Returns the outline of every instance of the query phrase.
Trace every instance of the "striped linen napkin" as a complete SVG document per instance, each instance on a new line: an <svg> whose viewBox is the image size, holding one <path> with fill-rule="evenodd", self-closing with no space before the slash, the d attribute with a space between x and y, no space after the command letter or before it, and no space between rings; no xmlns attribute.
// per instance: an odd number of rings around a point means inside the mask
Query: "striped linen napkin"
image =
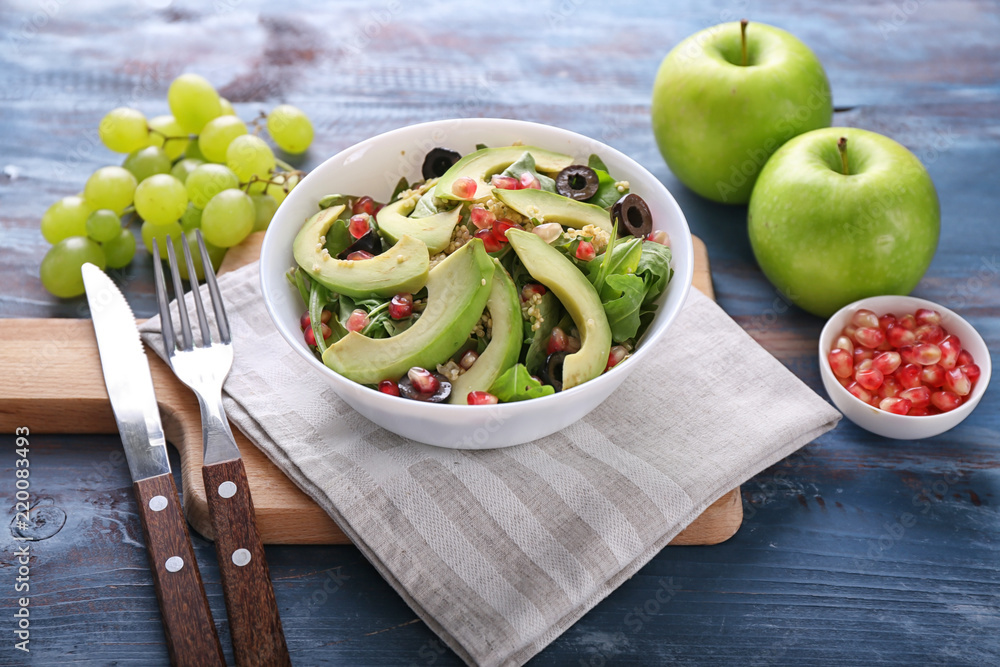
<svg viewBox="0 0 1000 667"><path fill-rule="evenodd" d="M218 278L234 339L235 363L225 386L225 407L232 422L308 495L321 505L415 612L467 663L477 665L517 665L526 662L634 573L719 497L835 426L841 415L760 347L712 301L695 289L648 366L637 368L615 394L581 421L545 439L501 450L457 451L415 443L382 429L348 407L282 339L266 313L259 286L257 262ZM158 317L142 326L145 341L162 354Z"/></svg>

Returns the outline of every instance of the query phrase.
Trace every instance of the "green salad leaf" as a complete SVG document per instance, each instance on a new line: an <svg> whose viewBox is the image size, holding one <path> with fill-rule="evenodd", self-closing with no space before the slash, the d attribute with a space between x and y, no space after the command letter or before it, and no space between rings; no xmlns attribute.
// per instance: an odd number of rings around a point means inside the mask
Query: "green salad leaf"
<svg viewBox="0 0 1000 667"><path fill-rule="evenodd" d="M623 196L628 193L627 189L623 192L619 192L615 185L617 183L616 179L611 176L607 167L598 155L592 154L588 159L588 167L595 171L598 178L599 183L597 192L585 202L607 209L611 207L615 202Z"/></svg>
<svg viewBox="0 0 1000 667"><path fill-rule="evenodd" d="M548 341L552 330L560 320L562 308L560 302L552 292L545 292L538 307L542 320L539 329L530 332L530 322L526 322L528 326L526 340L530 340L525 359L525 365L529 371L536 373L546 359Z"/></svg>
<svg viewBox="0 0 1000 667"><path fill-rule="evenodd" d="M595 154L591 154L588 159L587 166L591 169L595 171L601 171L608 172L608 168L603 161L599 156Z"/></svg>
<svg viewBox="0 0 1000 667"><path fill-rule="evenodd" d="M612 274L606 278L606 288L618 293L619 297L604 301L604 308L611 328L612 338L615 342L622 342L636 336L641 324L640 317L645 289L644 281L636 275L624 274Z"/></svg>
<svg viewBox="0 0 1000 667"><path fill-rule="evenodd" d="M515 402L549 395L554 393L554 388L550 385L544 385L531 376L524 364L516 364L501 375L490 388L489 392L498 397L501 402Z"/></svg>
<svg viewBox="0 0 1000 667"><path fill-rule="evenodd" d="M358 197L353 195L337 194L329 194L320 199L318 204L320 209L323 210L330 208L334 206L343 205L349 210L351 206L352 201L358 199Z"/></svg>
<svg viewBox="0 0 1000 667"><path fill-rule="evenodd" d="M530 173L538 179L542 190L555 193L556 192L554 179L539 173L536 168L535 158L528 152L525 152L521 157L502 172L502 176L514 177L519 180L524 173Z"/></svg>
<svg viewBox="0 0 1000 667"><path fill-rule="evenodd" d="M430 188L427 192L422 195L409 217L414 218L422 218L431 216L439 212L435 200L434 194L435 188Z"/></svg>
<svg viewBox="0 0 1000 667"><path fill-rule="evenodd" d="M389 201L395 201L398 195L405 190L409 189L409 184L406 177L401 177L397 183L393 191Z"/></svg>
<svg viewBox="0 0 1000 667"><path fill-rule="evenodd" d="M646 292L643 302L644 306L648 306L662 294L673 275L673 271L670 266L672 255L670 248L661 244L653 242L644 242L642 246L642 251L635 272L642 279L646 286Z"/></svg>
<svg viewBox="0 0 1000 667"><path fill-rule="evenodd" d="M336 258L356 241L350 233L347 221L341 218L333 222L326 234L326 241L325 246L331 257Z"/></svg>

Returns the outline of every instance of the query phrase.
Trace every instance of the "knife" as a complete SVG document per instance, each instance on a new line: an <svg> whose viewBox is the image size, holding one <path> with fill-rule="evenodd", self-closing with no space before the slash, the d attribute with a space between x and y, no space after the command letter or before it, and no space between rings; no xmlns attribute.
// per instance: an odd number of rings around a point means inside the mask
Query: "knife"
<svg viewBox="0 0 1000 667"><path fill-rule="evenodd" d="M121 292L106 274L95 265L87 263L82 266L83 281L92 316L106 386L123 444L137 500L171 663L175 665L226 665L195 557L168 459L165 440L148 364L131 309Z"/></svg>

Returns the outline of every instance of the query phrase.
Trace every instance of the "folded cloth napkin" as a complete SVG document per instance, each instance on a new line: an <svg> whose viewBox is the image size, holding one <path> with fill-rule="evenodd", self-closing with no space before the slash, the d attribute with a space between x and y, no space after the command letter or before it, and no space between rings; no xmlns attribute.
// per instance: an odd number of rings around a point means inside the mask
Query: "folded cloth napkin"
<svg viewBox="0 0 1000 667"><path fill-rule="evenodd" d="M522 665L638 570L717 498L835 426L841 415L760 347L714 303L695 289L649 363L637 368L611 397L581 421L560 432L535 442L500 450L458 451L414 443L381 428L350 409L281 338L265 311L255 263L218 278L233 336L235 363L225 386L224 404L231 420L294 482L323 507L414 611L466 662L477 665ZM144 340L163 356L158 317L142 326Z"/></svg>

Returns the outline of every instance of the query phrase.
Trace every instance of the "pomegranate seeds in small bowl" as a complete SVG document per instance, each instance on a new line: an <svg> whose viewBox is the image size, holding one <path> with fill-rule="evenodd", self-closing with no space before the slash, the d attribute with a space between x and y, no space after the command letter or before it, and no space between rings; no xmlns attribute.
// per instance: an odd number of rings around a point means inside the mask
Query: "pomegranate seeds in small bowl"
<svg viewBox="0 0 1000 667"><path fill-rule="evenodd" d="M832 316L822 330L819 342L819 362L822 381L833 403L854 423L875 434L898 439L917 439L935 436L954 427L971 414L984 393L991 375L991 358L985 342L971 324L954 312L935 303L914 297L889 295L863 299L845 307Z"/></svg>

